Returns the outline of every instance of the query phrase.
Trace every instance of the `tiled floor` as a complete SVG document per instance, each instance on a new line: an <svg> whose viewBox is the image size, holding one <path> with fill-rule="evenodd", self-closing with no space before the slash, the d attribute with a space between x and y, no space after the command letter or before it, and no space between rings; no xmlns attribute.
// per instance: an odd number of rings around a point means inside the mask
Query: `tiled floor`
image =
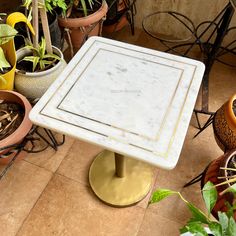
<svg viewBox="0 0 236 236"><path fill-rule="evenodd" d="M89 235L94 236L161 236L178 235L178 229L185 223L189 216L185 206L178 198L172 197L156 205L147 205L150 193L145 199L135 206L124 208L116 208L105 205L94 196L88 183L88 172L91 162L96 154L100 152L101 148L67 137L66 142L56 153L52 148L38 154L30 154L23 160L15 163L0 182L0 208L1 236L30 236L66 235L85 236ZM190 201L204 209L200 191L199 183L183 190L182 186L188 181L202 171L211 160L216 158L223 153L215 143L211 126L194 140L193 136L197 130L194 126L197 120L193 117L188 131L179 161L176 168L170 171L156 169L153 190L159 187L170 188L180 192ZM210 108L213 112L236 91L236 70L215 62L210 79ZM128 28L115 35L117 39L147 47L159 49L157 42L147 37L143 31L136 31L135 36L131 36ZM5 167L1 166L0 171Z"/></svg>

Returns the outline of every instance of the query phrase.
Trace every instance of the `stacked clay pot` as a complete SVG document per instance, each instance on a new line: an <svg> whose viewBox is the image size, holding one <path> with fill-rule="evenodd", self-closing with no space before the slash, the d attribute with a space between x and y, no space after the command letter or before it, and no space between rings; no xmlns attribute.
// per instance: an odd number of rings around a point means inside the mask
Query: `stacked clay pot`
<svg viewBox="0 0 236 236"><path fill-rule="evenodd" d="M214 133L216 141L218 145L223 151L230 150L236 148L236 117L233 110L233 104L236 99L236 94L235 94L219 109L217 111L214 117L213 124Z"/></svg>
<svg viewBox="0 0 236 236"><path fill-rule="evenodd" d="M202 189L204 185L209 181L210 181L215 185L216 185L227 180L228 180L226 171L221 169L221 167L227 167L229 161L232 157L232 156L236 155L236 149L235 149L226 153L215 160L212 161L207 168L204 175L202 179L201 185ZM216 187L218 194L218 196L216 204L213 209L211 213L216 218L218 218L218 211L225 212L227 211L227 207L224 203L229 202L232 206L234 199L234 194L230 192L225 193L222 195L219 194L227 188L229 187L229 183L224 185ZM234 217L236 220L236 211L234 211ZM217 178L220 176L222 177L226 177L222 179Z"/></svg>

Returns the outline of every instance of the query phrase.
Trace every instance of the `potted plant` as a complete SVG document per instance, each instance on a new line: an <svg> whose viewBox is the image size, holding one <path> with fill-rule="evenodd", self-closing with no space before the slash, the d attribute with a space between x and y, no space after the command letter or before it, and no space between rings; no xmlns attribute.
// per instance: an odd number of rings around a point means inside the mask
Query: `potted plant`
<svg viewBox="0 0 236 236"><path fill-rule="evenodd" d="M29 119L29 113L31 109L31 106L28 100L22 95L16 92L0 90L0 101L1 99L0 108L0 164L7 164L13 157L13 155L6 155L9 151L22 141L31 129L32 125L31 121Z"/></svg>
<svg viewBox="0 0 236 236"><path fill-rule="evenodd" d="M226 153L210 163L207 168L206 167L205 173L202 179L202 187L206 182L210 181L216 186L217 192L217 201L213 209L212 208L212 213L216 218L217 216L217 212L219 211L226 212L228 209L226 202L233 204L235 199L234 194L228 190L231 189L236 189L236 151L235 149ZM236 220L236 212L234 209L234 217Z"/></svg>
<svg viewBox="0 0 236 236"><path fill-rule="evenodd" d="M204 186L202 191L203 197L208 213L206 214L191 203L186 200L181 194L182 193L174 191L167 189L157 189L153 194L149 203L150 204L157 203L169 196L174 195L178 195L185 203L190 211L192 215L191 219L187 222L185 226L183 226L180 230L181 235L185 236L190 235L200 235L205 236L209 235L220 236L236 236L236 223L233 216L233 209L235 206L230 207L227 212L218 212L218 216L219 220L215 221L210 219L210 214L217 200L217 192L213 183L207 182Z"/></svg>
<svg viewBox="0 0 236 236"><path fill-rule="evenodd" d="M14 28L15 24L19 22L23 22L27 24L33 34L34 34L34 31L30 23L27 19L23 14L18 12L14 12L7 17L6 24L0 24L0 33L1 31L0 40L0 89L9 90L13 90L15 73L16 59L15 47L13 39L17 32Z"/></svg>
<svg viewBox="0 0 236 236"><path fill-rule="evenodd" d="M97 35L101 35L102 29L102 24L107 12L108 8L107 4L105 0L70 0L64 2L68 3L67 7L67 11L59 18L59 24L67 33L67 39L71 48L76 51L81 47L84 42L88 37Z"/></svg>
<svg viewBox="0 0 236 236"><path fill-rule="evenodd" d="M0 40L0 89L13 89L14 71L15 73L14 66L14 56L14 52L12 49L12 41L17 32L14 28L7 24L0 24L0 33L1 31ZM2 13L0 16L6 15ZM2 17L1 19L0 17L0 21L3 21Z"/></svg>
<svg viewBox="0 0 236 236"><path fill-rule="evenodd" d="M41 97L51 84L59 75L64 69L66 65L62 52L57 48L51 44L51 40L45 6L39 9L37 2L32 2L32 13L33 23L36 32L33 38L33 43L34 44L30 43L30 39L26 40L26 46L22 48L17 51L17 61L15 81L15 89L24 95L33 102ZM43 28L44 37L42 38L40 43L38 43L39 36L38 31L39 24L38 23L38 11L40 11L40 15L41 21ZM40 1L42 5L45 1Z"/></svg>
<svg viewBox="0 0 236 236"><path fill-rule="evenodd" d="M219 146L223 151L228 150L230 150L236 148L236 94L235 94L220 108L217 110L214 116L213 123L213 128L216 141Z"/></svg>
<svg viewBox="0 0 236 236"><path fill-rule="evenodd" d="M17 60L15 82L15 86L16 90L31 100L39 99L45 92L51 84L61 73L64 69L66 65L62 52L54 46L52 46L53 50L53 53L48 53L46 49L46 42L43 37L37 48L32 45L28 45L22 48L17 51Z"/></svg>
<svg viewBox="0 0 236 236"><path fill-rule="evenodd" d="M58 22L58 15L60 15L67 10L67 6L64 0L45 0L44 4L41 3L41 1L38 1L38 5L39 9L44 7L47 13L48 22L49 28L52 44L56 47L61 49L63 45L62 44L62 33L59 27ZM32 0L23 0L23 5L22 5L28 13L28 18L30 19L32 18L31 14L32 10ZM27 36L26 31L21 26L18 31L26 37ZM42 26L40 23L39 26L39 36L40 38L43 34Z"/></svg>

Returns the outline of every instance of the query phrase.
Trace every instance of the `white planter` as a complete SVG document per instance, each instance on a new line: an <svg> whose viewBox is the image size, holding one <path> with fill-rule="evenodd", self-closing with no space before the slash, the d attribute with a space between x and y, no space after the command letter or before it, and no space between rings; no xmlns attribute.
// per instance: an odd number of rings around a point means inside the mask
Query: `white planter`
<svg viewBox="0 0 236 236"><path fill-rule="evenodd" d="M53 46L53 52L57 55L62 59L52 68L45 71L39 72L32 72L22 73L18 70L16 68L15 83L15 88L18 92L22 94L31 100L34 100L39 98L45 93L48 88L53 82L61 73L67 65L64 59L62 52L57 48ZM24 56L28 55L32 52L29 50L24 48L20 48L16 53L17 55L17 61L21 60Z"/></svg>

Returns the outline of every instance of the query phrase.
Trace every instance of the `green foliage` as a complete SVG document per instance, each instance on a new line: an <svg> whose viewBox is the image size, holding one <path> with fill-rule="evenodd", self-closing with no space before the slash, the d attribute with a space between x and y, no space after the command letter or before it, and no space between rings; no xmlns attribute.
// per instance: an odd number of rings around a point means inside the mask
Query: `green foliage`
<svg viewBox="0 0 236 236"><path fill-rule="evenodd" d="M52 10L58 7L59 8L65 13L67 9L67 5L65 1L66 0L46 0L45 2L45 6L47 11L52 12Z"/></svg>
<svg viewBox="0 0 236 236"><path fill-rule="evenodd" d="M52 12L52 10L58 7L59 8L64 12L66 12L67 8L67 5L65 0L45 0L45 7L46 11ZM33 0L23 0L23 5L26 9L30 10L31 9L32 1ZM37 7L44 7L40 1L39 1L38 5L40 5Z"/></svg>
<svg viewBox="0 0 236 236"><path fill-rule="evenodd" d="M169 196L177 193L178 194L177 192L174 192L170 190L166 189L159 189L154 192L150 201L149 204L154 203L156 203L164 199Z"/></svg>
<svg viewBox="0 0 236 236"><path fill-rule="evenodd" d="M215 188L214 187L213 183L209 182L207 182L204 187L203 190L203 196L208 212L209 216L211 212L216 203L217 199L217 192Z"/></svg>
<svg viewBox="0 0 236 236"><path fill-rule="evenodd" d="M10 68L11 67L10 63L6 60L3 49L0 47L0 72L3 71L4 68Z"/></svg>
<svg viewBox="0 0 236 236"><path fill-rule="evenodd" d="M44 38L42 38L41 43L40 42L38 48L36 48L31 45L28 45L24 47L31 50L32 50L32 56L26 56L21 60L33 62L32 63L33 67L32 66L32 71L42 71L46 69L52 65L58 60L62 60L57 55L48 53L46 51L46 42Z"/></svg>
<svg viewBox="0 0 236 236"><path fill-rule="evenodd" d="M217 192L215 186L211 182L207 182L203 189L203 196L206 207L207 207L208 215L206 215L199 209L191 203L184 199L180 192L177 192L166 189L157 189L153 194L149 203L150 204L159 202L169 196L176 194L184 201L190 211L192 215L190 219L185 226L180 229L180 233L190 232L194 235L201 236L206 236L208 235L204 227L208 227L211 231L214 236L236 236L236 223L233 217L233 210L235 206L228 208L229 212L226 213L218 212L219 221L212 221L209 216L209 212L210 213L214 207L217 199Z"/></svg>
<svg viewBox="0 0 236 236"><path fill-rule="evenodd" d="M95 0L45 0L45 6L46 10L50 12L57 7L61 9L64 16L66 15L66 12L68 8L74 7L76 8L81 4L82 9L85 17L86 16L88 15L88 7L87 7L88 5L90 9L93 9L93 5ZM30 10L31 8L32 0L23 0L23 5L26 9ZM44 7L40 2L39 3L39 7Z"/></svg>
<svg viewBox="0 0 236 236"><path fill-rule="evenodd" d="M14 38L14 37L17 33L17 31L12 27L6 24L0 24L0 45L7 43L9 41Z"/></svg>
<svg viewBox="0 0 236 236"><path fill-rule="evenodd" d="M13 39L17 32L14 28L6 24L0 24L0 45L4 44L8 42L12 39ZM4 54L4 52L2 48L0 46L0 72L3 72L3 69L6 68L10 68L11 66L9 62L7 60ZM0 82L6 84L6 80L1 76L0 77ZM0 16L6 16L6 14L4 13L0 13ZM0 22L1 21L4 19L0 18Z"/></svg>

